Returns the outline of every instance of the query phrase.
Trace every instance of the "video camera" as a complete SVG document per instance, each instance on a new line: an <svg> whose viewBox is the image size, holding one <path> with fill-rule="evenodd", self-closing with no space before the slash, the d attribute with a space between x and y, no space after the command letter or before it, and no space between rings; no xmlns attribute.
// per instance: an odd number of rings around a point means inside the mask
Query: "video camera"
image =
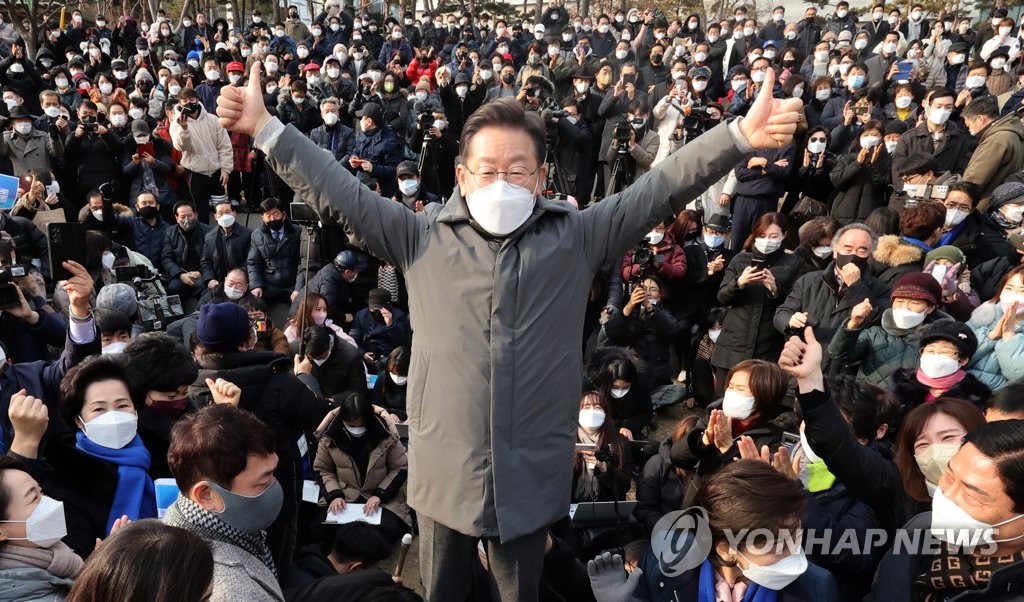
<svg viewBox="0 0 1024 602"><path fill-rule="evenodd" d="M646 236L645 239L638 243L633 249L631 253L631 264L638 267L629 281L631 291L636 287L641 285L642 281L651 275L654 271L655 257L649 246Z"/></svg>
<svg viewBox="0 0 1024 602"><path fill-rule="evenodd" d="M632 125L629 119L624 118L615 124L613 134L614 143L619 146L622 147L629 143L633 130Z"/></svg>
<svg viewBox="0 0 1024 602"><path fill-rule="evenodd" d="M11 266L0 267L0 309L9 309L19 307L21 303L18 293L16 289L17 285L13 281L13 279L28 275L28 266L15 264Z"/></svg>
<svg viewBox="0 0 1024 602"><path fill-rule="evenodd" d="M170 323L185 317L185 311L178 295L156 296L148 296L143 291L144 284L156 282L160 277L159 273L151 272L144 264L135 266L119 266L114 268L114 274L118 283L131 283L136 292L136 299L139 311L140 319L147 331L163 331Z"/></svg>

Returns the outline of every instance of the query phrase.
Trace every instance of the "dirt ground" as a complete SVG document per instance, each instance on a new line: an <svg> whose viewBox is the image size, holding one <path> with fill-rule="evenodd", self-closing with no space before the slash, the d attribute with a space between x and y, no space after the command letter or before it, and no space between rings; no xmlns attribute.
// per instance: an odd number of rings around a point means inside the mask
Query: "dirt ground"
<svg viewBox="0 0 1024 602"><path fill-rule="evenodd" d="M688 409L682 404L677 404L664 409L659 413L656 430L653 435L653 439L661 441L670 435L678 421L695 412ZM422 595L423 589L420 579L418 540L414 538L413 543L409 551L403 568L402 579L404 585L413 589ZM392 557L380 565L381 569L393 574L394 568L397 564L399 553L397 549ZM631 500L635 499L635 482L626 497Z"/></svg>

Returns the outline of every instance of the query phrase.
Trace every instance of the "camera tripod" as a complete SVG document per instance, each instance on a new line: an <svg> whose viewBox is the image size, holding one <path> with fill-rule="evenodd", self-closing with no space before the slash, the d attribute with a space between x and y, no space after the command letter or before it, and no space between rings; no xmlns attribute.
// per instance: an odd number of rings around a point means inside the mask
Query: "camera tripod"
<svg viewBox="0 0 1024 602"><path fill-rule="evenodd" d="M625 143L618 143L615 160L611 168L608 195L615 194L625 189L628 185L629 181L632 177L632 167L628 164L629 153Z"/></svg>

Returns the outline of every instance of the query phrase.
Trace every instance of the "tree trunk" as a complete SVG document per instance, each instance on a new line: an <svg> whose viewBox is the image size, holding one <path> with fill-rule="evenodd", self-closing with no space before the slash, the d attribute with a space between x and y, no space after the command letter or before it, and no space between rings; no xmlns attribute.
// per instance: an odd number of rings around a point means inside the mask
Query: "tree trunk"
<svg viewBox="0 0 1024 602"><path fill-rule="evenodd" d="M580 4L579 14L585 16L590 14L590 0L582 0ZM596 18L594 18L595 24L596 27Z"/></svg>
<svg viewBox="0 0 1024 602"><path fill-rule="evenodd" d="M536 0L534 11L534 23L540 22L542 14L543 8L543 0Z"/></svg>

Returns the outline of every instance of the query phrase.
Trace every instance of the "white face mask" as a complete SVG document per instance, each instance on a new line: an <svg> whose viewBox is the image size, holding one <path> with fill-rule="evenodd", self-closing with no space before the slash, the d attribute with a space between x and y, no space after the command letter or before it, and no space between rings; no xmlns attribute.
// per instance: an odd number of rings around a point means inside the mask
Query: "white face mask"
<svg viewBox="0 0 1024 602"><path fill-rule="evenodd" d="M947 209L945 224L948 227L958 226L970 213L957 209Z"/></svg>
<svg viewBox="0 0 1024 602"><path fill-rule="evenodd" d="M895 104L897 108L904 109L908 108L911 104L913 99L911 96L900 96L895 99Z"/></svg>
<svg viewBox="0 0 1024 602"><path fill-rule="evenodd" d="M821 102L828 101L831 96L831 90L827 89L823 89L815 92L815 98Z"/></svg>
<svg viewBox="0 0 1024 602"><path fill-rule="evenodd" d="M828 258L833 254L831 246L820 246L813 249L813 253L818 257L822 259Z"/></svg>
<svg viewBox="0 0 1024 602"><path fill-rule="evenodd" d="M88 439L98 445L111 449L121 449L133 441L137 434L137 428L138 418L136 414L123 411L112 410L105 412L84 424L83 431Z"/></svg>
<svg viewBox="0 0 1024 602"><path fill-rule="evenodd" d="M693 55L695 56L694 57L695 61L699 63L703 63L707 58L707 53L702 52L698 52Z"/></svg>
<svg viewBox="0 0 1024 602"><path fill-rule="evenodd" d="M860 50L866 48L868 42L864 39L859 39L854 42L854 45L855 49Z"/></svg>
<svg viewBox="0 0 1024 602"><path fill-rule="evenodd" d="M585 82L577 82L574 86L576 92L580 94L584 94L588 89L590 85Z"/></svg>
<svg viewBox="0 0 1024 602"><path fill-rule="evenodd" d="M219 226L224 228L228 228L234 225L236 220L235 215L231 214L225 214L217 217L217 222Z"/></svg>
<svg viewBox="0 0 1024 602"><path fill-rule="evenodd" d="M744 395L731 389L727 389L724 395L722 407L722 411L730 418L740 420L746 420L753 412L755 404L755 398L752 396Z"/></svg>
<svg viewBox="0 0 1024 602"><path fill-rule="evenodd" d="M712 34L708 34L710 35L707 35L707 40L710 44L714 44L716 42L720 39L720 36Z"/></svg>
<svg viewBox="0 0 1024 602"><path fill-rule="evenodd" d="M132 119L138 120L143 118L145 113L142 109L138 108L133 108L128 112Z"/></svg>
<svg viewBox="0 0 1024 602"><path fill-rule="evenodd" d="M926 353L921 356L920 361L920 368L923 373L930 378L941 378L956 373L960 368L959 361L944 355L932 353Z"/></svg>
<svg viewBox="0 0 1024 602"><path fill-rule="evenodd" d="M972 517L954 502L946 497L941 488L937 488L932 500L931 532L933 536L942 541L955 544L968 543L963 540L969 540L975 545L964 545L960 547L969 549L981 545L989 545L1020 539L1023 535L1007 539L994 539L995 528L1020 519L1024 514L993 524L986 523Z"/></svg>
<svg viewBox="0 0 1024 602"><path fill-rule="evenodd" d="M113 85L108 82L104 82L99 84L100 93L106 94L110 94L113 89Z"/></svg>
<svg viewBox="0 0 1024 602"><path fill-rule="evenodd" d="M18 133L22 135L27 135L31 132L32 128L31 122L25 121L19 121L14 124L14 130Z"/></svg>
<svg viewBox="0 0 1024 602"><path fill-rule="evenodd" d="M880 143L881 139L876 136L862 136L860 139L861 148L872 149Z"/></svg>
<svg viewBox="0 0 1024 602"><path fill-rule="evenodd" d="M171 85L168 89L170 96L177 96L181 89L182 88L178 85Z"/></svg>
<svg viewBox="0 0 1024 602"><path fill-rule="evenodd" d="M708 330L708 336L712 343L716 343L721 333L721 329Z"/></svg>
<svg viewBox="0 0 1024 602"><path fill-rule="evenodd" d="M718 234L704 234L703 237L705 243L708 247L713 249L717 248L723 244L725 240L725 236Z"/></svg>
<svg viewBox="0 0 1024 602"><path fill-rule="evenodd" d="M399 386L405 385L408 381L408 376L400 376L390 372L388 374L393 383Z"/></svg>
<svg viewBox="0 0 1024 602"><path fill-rule="evenodd" d="M43 495L38 504L26 521L17 521L9 520L1 522L26 522L26 538L7 538L7 541L28 541L42 548L49 548L62 539L67 535L66 522L63 503Z"/></svg>
<svg viewBox="0 0 1024 602"><path fill-rule="evenodd" d="M664 233L655 230L651 230L646 236L646 240L649 244L653 245L657 245L661 243L664 238Z"/></svg>
<svg viewBox="0 0 1024 602"><path fill-rule="evenodd" d="M602 410L598 409L592 409L588 408L579 410L579 415L578 422L581 427L593 429L600 428L604 423L606 416Z"/></svg>
<svg viewBox="0 0 1024 602"><path fill-rule="evenodd" d="M929 111L928 120L936 126L940 126L946 123L950 116L952 111L945 109L933 109Z"/></svg>
<svg viewBox="0 0 1024 602"><path fill-rule="evenodd" d="M980 88L985 85L986 79L984 76L977 75L966 78L965 82L965 86L969 89L975 89Z"/></svg>
<svg viewBox="0 0 1024 602"><path fill-rule="evenodd" d="M243 297L246 293L246 289L239 289L227 286L225 286L224 289L225 296L229 299L233 300L237 300Z"/></svg>
<svg viewBox="0 0 1024 602"><path fill-rule="evenodd" d="M630 390L630 388L621 388L623 389L615 388L610 389L610 395L614 398L619 399L624 397Z"/></svg>
<svg viewBox="0 0 1024 602"><path fill-rule="evenodd" d="M768 255L780 249L782 245L782 241L779 239L771 239L761 237L763 238L756 238L754 242L754 248L763 254Z"/></svg>
<svg viewBox="0 0 1024 602"><path fill-rule="evenodd" d="M352 436L358 438L364 436L366 432L366 427L350 427L345 424L345 430Z"/></svg>
<svg viewBox="0 0 1024 602"><path fill-rule="evenodd" d="M826 142L809 142L807 147L808 151L812 154L819 154L825 151L826 147Z"/></svg>
<svg viewBox="0 0 1024 602"><path fill-rule="evenodd" d="M624 50L616 50L615 54L616 58L620 60L624 60L627 56L628 55L628 51Z"/></svg>
<svg viewBox="0 0 1024 602"><path fill-rule="evenodd" d="M494 236L505 236L514 231L527 221L533 211L535 203L535 192L500 179L471 193L467 199L467 205L470 213L480 227Z"/></svg>
<svg viewBox="0 0 1024 602"><path fill-rule="evenodd" d="M924 320L927 315L923 312L915 312L908 309L896 308L891 310L891 315L896 327L902 329L911 329L920 325Z"/></svg>
<svg viewBox="0 0 1024 602"><path fill-rule="evenodd" d="M702 92L706 90L708 82L705 80L701 80L693 80L692 84L694 90L698 92Z"/></svg>
<svg viewBox="0 0 1024 602"><path fill-rule="evenodd" d="M949 63L952 65L959 65L963 63L967 55L961 54L956 54L949 56Z"/></svg>
<svg viewBox="0 0 1024 602"><path fill-rule="evenodd" d="M783 589L795 581L807 570L808 562L805 554L802 548L798 548L794 553L772 564L763 566L754 564L741 553L737 551L749 564L747 569L740 568L743 575L751 581L767 589L778 591Z"/></svg>
<svg viewBox="0 0 1024 602"><path fill-rule="evenodd" d="M751 74L751 78L753 82L759 84L763 82L766 76L766 73L762 71L755 71Z"/></svg>
<svg viewBox="0 0 1024 602"><path fill-rule="evenodd" d="M127 123L127 119L125 115L121 114L111 115L110 118L111 125L115 127L123 127Z"/></svg>

